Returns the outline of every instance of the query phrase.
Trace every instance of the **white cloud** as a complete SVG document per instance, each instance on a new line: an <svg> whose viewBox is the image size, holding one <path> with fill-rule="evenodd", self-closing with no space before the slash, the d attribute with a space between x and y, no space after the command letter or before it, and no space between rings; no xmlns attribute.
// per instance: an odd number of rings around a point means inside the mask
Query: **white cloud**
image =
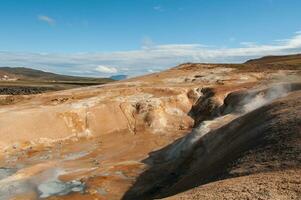
<svg viewBox="0 0 301 200"><path fill-rule="evenodd" d="M296 33L293 37L269 44L244 43L238 48L221 48L206 46L199 44L174 44L158 45L154 44L150 45L146 48L142 47L141 49L129 51L120 51L108 53L99 53L101 52L92 53L55 54L11 52L0 51L0 66L18 66L38 68L59 73L90 76L106 76L113 73L121 72L133 76L149 73L150 69L154 71L160 71L185 62L221 62L225 63L234 62L243 62L248 59L255 58L267 55L275 55L301 53L301 33Z"/></svg>
<svg viewBox="0 0 301 200"><path fill-rule="evenodd" d="M256 43L252 42L240 42L240 45L247 47L255 47L258 45Z"/></svg>
<svg viewBox="0 0 301 200"><path fill-rule="evenodd" d="M48 23L50 25L54 25L56 22L54 19L48 16L44 15L39 15L37 16L38 20Z"/></svg>
<svg viewBox="0 0 301 200"><path fill-rule="evenodd" d="M122 68L119 70L125 71L129 71L130 69L126 67Z"/></svg>
<svg viewBox="0 0 301 200"><path fill-rule="evenodd" d="M158 70L148 69L147 72L151 73L155 73L160 71Z"/></svg>
<svg viewBox="0 0 301 200"><path fill-rule="evenodd" d="M235 37L230 37L229 40L229 42L233 42L237 40L236 39Z"/></svg>
<svg viewBox="0 0 301 200"><path fill-rule="evenodd" d="M143 38L142 43L142 48L147 49L154 47L155 43L153 41L150 37L147 36Z"/></svg>
<svg viewBox="0 0 301 200"><path fill-rule="evenodd" d="M116 73L119 71L114 67L110 67L102 65L99 65L94 69L99 72L108 74L112 73Z"/></svg>
<svg viewBox="0 0 301 200"><path fill-rule="evenodd" d="M159 5L155 6L152 8L156 11L157 11L161 12L165 10Z"/></svg>

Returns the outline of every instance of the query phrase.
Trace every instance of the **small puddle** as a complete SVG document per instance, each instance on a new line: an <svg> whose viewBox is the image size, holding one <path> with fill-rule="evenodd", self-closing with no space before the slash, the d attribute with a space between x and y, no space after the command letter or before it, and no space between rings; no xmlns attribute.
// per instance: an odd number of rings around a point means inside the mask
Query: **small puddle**
<svg viewBox="0 0 301 200"><path fill-rule="evenodd" d="M39 193L39 197L42 198L46 198L52 196L61 196L66 195L72 192L78 192L83 193L86 187L85 184L79 181L74 180L74 181L67 182L63 182L58 180L54 181L52 181L43 183L39 185L38 186L37 188Z"/></svg>
<svg viewBox="0 0 301 200"><path fill-rule="evenodd" d="M9 176L15 173L17 171L15 169L9 168L0 168L0 180L1 180L8 177Z"/></svg>
<svg viewBox="0 0 301 200"><path fill-rule="evenodd" d="M32 176L27 177L25 173L17 172L13 169L5 168L0 168L0 200L9 200L17 196L25 194L36 194L40 199L47 198L53 196L61 196L66 195L73 192L78 192L82 193L85 191L86 187L85 183L77 180L74 180L66 182L61 181L58 177L61 175L66 174L65 170L57 168L48 169L42 172Z"/></svg>
<svg viewBox="0 0 301 200"><path fill-rule="evenodd" d="M99 194L105 196L103 195L107 195L107 191L103 188L97 188L97 191Z"/></svg>
<svg viewBox="0 0 301 200"><path fill-rule="evenodd" d="M74 160L81 158L88 155L89 154L91 153L89 152L84 151L80 152L70 153L63 156L63 157L65 161Z"/></svg>

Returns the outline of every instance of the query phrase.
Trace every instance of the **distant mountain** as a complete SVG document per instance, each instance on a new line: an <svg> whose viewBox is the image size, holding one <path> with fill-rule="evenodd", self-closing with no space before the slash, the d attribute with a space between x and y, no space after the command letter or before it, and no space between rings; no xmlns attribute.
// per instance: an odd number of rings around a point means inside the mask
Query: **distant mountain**
<svg viewBox="0 0 301 200"><path fill-rule="evenodd" d="M110 79L117 80L122 80L127 79L128 76L126 75L114 75L110 77Z"/></svg>
<svg viewBox="0 0 301 200"><path fill-rule="evenodd" d="M45 72L45 71L28 68L20 67L0 67L0 80L15 80L36 81L49 81L60 82L64 81L69 82L76 82L80 81L89 82L101 82L103 83L112 81L112 79L106 78L100 78L82 77L63 75L57 74L49 72Z"/></svg>
<svg viewBox="0 0 301 200"><path fill-rule="evenodd" d="M266 56L261 58L249 60L244 64L282 64L297 65L301 65L301 54L293 54L295 55L291 55L273 56Z"/></svg>

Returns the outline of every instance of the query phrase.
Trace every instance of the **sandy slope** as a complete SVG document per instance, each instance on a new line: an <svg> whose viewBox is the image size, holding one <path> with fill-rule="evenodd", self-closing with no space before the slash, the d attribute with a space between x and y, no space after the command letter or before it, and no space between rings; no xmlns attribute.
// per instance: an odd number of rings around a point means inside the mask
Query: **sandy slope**
<svg viewBox="0 0 301 200"><path fill-rule="evenodd" d="M206 200L217 199L240 199L244 200L251 199L275 199L279 200L296 199L301 199L301 173L300 169L296 170L288 170L273 172L263 173L246 176L235 178L228 179L221 181L214 182L191 190L182 194L167 198L165 199L172 200L181 200L202 199Z"/></svg>
<svg viewBox="0 0 301 200"><path fill-rule="evenodd" d="M301 123L300 117L301 113L301 92L295 92L286 97L258 109L228 124L224 131L219 131L211 134L222 134L224 137L207 160L208 163L218 153L220 157L215 158L211 165L205 170L207 174L203 174L202 158L205 155L200 155L195 149L193 157L199 156L199 159L189 161L189 170L169 189L169 193L177 193L186 188L190 188L209 182L220 179L225 179L215 183L197 187L186 193L174 196L170 199L186 199L201 198L210 199L214 193L217 196L229 199L236 197L246 198L279 199L299 199L301 195L300 173L301 159L300 155L301 151L300 145L301 137L300 127ZM228 149L222 144L227 143ZM211 191L205 190L212 187ZM242 176L241 178L234 178Z"/></svg>

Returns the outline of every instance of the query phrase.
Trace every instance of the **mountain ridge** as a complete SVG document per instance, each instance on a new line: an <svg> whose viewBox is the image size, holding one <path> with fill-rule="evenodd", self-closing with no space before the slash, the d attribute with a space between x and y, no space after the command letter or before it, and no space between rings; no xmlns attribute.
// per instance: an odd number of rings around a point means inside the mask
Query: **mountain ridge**
<svg viewBox="0 0 301 200"><path fill-rule="evenodd" d="M301 54L293 54L291 55L276 55L264 56L260 58L252 59L248 60L243 64L286 64L297 65L301 65Z"/></svg>

